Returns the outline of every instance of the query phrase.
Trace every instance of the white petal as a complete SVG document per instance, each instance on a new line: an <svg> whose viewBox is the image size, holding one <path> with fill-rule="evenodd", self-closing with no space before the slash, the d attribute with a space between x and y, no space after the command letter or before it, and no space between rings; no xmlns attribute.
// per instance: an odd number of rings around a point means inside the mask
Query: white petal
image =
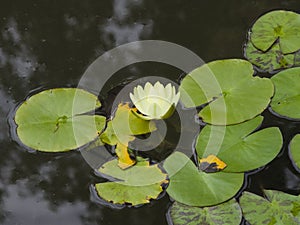
<svg viewBox="0 0 300 225"><path fill-rule="evenodd" d="M137 103L137 98L135 96L135 94L134 96L131 92L130 94L130 98L134 105L135 105L136 101Z"/></svg>
<svg viewBox="0 0 300 225"><path fill-rule="evenodd" d="M146 94L145 93L144 88L143 90L142 86L138 85L137 88L137 98L140 100L144 98Z"/></svg>
<svg viewBox="0 0 300 225"><path fill-rule="evenodd" d="M152 84L148 82L147 82L144 87L144 89L145 95L149 95L149 94L153 88Z"/></svg>

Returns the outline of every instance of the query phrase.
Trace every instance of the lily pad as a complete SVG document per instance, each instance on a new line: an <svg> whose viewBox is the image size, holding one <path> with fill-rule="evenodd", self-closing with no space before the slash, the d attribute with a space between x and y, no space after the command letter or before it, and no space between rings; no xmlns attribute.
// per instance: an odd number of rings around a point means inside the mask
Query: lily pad
<svg viewBox="0 0 300 225"><path fill-rule="evenodd" d="M149 133L157 129L153 121L147 121L140 118L132 111L136 111L136 108L132 109L126 104L120 104L118 107L112 120L108 122L106 130L102 133L100 137L103 142L112 145L116 145L118 142L124 145L128 145L128 142L134 140L134 135L139 135Z"/></svg>
<svg viewBox="0 0 300 225"><path fill-rule="evenodd" d="M194 164L185 154L178 152L173 152L165 161L163 166L169 175L170 182L166 192L176 201L191 206L202 206L200 207L216 205L223 202L233 197L240 189L243 183L244 177L244 173L224 173L226 172L207 173L203 172L197 168Z"/></svg>
<svg viewBox="0 0 300 225"><path fill-rule="evenodd" d="M300 15L296 13L289 11L280 10L276 10L268 13L260 17L254 24L252 28L252 32L250 34L250 38L255 47L263 51L267 51L277 40L279 42L280 48L284 55L285 54L295 52L300 49Z"/></svg>
<svg viewBox="0 0 300 225"><path fill-rule="evenodd" d="M294 162L298 169L300 169L300 134L298 134L294 136L290 144L290 148L289 150L290 156L293 162Z"/></svg>
<svg viewBox="0 0 300 225"><path fill-rule="evenodd" d="M272 110L281 115L287 117L296 119L300 119L300 68L292 68L280 72L275 75L271 79L275 86L276 91L271 103Z"/></svg>
<svg viewBox="0 0 300 225"><path fill-rule="evenodd" d="M273 95L274 89L272 82L268 78L253 77L253 69L252 64L245 60L237 59L228 59L226 60L217 60L204 65L194 70L183 79L180 86L181 100L186 107L193 107L209 103L199 112L199 116L207 123L217 125L227 125L240 123L253 118L259 114L268 106L270 99Z"/></svg>
<svg viewBox="0 0 300 225"><path fill-rule="evenodd" d="M261 123L263 119L262 115L251 120L240 124L225 127L208 125L203 128L198 137L196 145L197 154L199 158L203 158L212 154L216 156L227 164L227 167L222 171L227 172L243 172L255 169L265 165L275 158L280 151L283 142L281 133L279 128L273 127L264 129L253 133L253 132Z"/></svg>
<svg viewBox="0 0 300 225"><path fill-rule="evenodd" d="M58 88L43 91L30 97L16 110L15 121L17 125L17 134L21 141L27 146L36 150L48 152L58 152L67 151L78 148L90 142L95 139L105 126L106 121L105 117L97 115L82 115L101 106L97 96L81 89L71 88Z"/></svg>
<svg viewBox="0 0 300 225"><path fill-rule="evenodd" d="M202 208L189 206L176 202L172 205L169 214L170 218L174 225L197 225L201 224L210 225L236 225L240 224L242 218L242 214L241 209L239 205L234 198L224 203L215 206L209 207L204 207Z"/></svg>
<svg viewBox="0 0 300 225"><path fill-rule="evenodd" d="M136 165L125 170L120 169L118 165L118 161L119 160L115 159L104 164L98 171L106 176L108 176L115 181L111 182L99 183L95 185L96 190L100 197L109 202L116 204L121 204L128 203L133 205L137 205L147 203L152 199L156 199L162 191L162 184L167 183L167 175L160 170L157 165L149 165L148 161L137 162Z"/></svg>
<svg viewBox="0 0 300 225"><path fill-rule="evenodd" d="M274 45L271 49L266 52L264 52L254 47L254 45L249 41L246 46L245 49L245 55L247 59L261 70L264 71L272 72L276 70L283 69L291 67L295 64L295 54L286 54L286 55L281 52L280 47L278 43L274 44Z"/></svg>
<svg viewBox="0 0 300 225"><path fill-rule="evenodd" d="M136 162L130 158L127 148L129 142L135 139L134 135L139 135L148 133L156 130L155 122L151 121L147 121L142 119L132 112L137 110L136 109L132 109L126 104L120 104L116 110L115 115L113 119L107 123L107 127L105 131L100 135L100 138L103 142L113 146L116 145L116 153L119 159L119 166L124 169L131 166Z"/></svg>
<svg viewBox="0 0 300 225"><path fill-rule="evenodd" d="M298 196L290 195L279 191L271 190L264 190L266 198L248 192L244 192L240 199L240 203L245 219L252 225L270 224L279 225L295 225L300 224L300 197Z"/></svg>

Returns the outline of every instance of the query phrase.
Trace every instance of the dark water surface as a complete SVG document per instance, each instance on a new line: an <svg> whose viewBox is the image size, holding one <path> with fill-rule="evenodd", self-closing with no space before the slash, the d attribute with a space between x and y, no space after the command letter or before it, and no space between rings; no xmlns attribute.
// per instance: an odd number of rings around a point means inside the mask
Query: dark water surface
<svg viewBox="0 0 300 225"><path fill-rule="evenodd" d="M206 62L226 58L243 58L242 50L248 29L259 16L272 9L286 9L300 12L300 2L296 0L283 1L253 0L187 0L115 0L111 1L81 0L1 0L0 13L0 163L0 224L7 225L79 225L83 224L120 225L167 225L166 215L170 202L167 196L142 207L136 208L112 209L94 202L89 190L91 184L101 181L94 173L92 168L88 165L79 152L60 154L30 153L16 142L10 131L8 121L14 112L15 107L31 93L43 89L58 87L76 87L82 75L91 62L106 51L127 42L152 39L173 42L188 48L197 54ZM248 175L246 189L261 194L261 188L272 188L295 194L300 194L300 176L293 167L288 157L288 144L294 134L300 132L300 122L294 122L276 117L268 111L264 112L265 119L263 127L278 126L283 133L285 142L282 154L262 171L252 175ZM110 83L105 87L107 91L127 80L143 76L160 75L177 80L182 71L162 65L147 63L143 65L132 65L113 76L119 83Z"/></svg>

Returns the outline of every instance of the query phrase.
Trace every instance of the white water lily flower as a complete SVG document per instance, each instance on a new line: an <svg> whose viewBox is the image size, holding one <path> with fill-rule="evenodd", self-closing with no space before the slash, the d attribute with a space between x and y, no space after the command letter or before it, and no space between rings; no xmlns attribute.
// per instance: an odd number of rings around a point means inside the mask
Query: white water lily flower
<svg viewBox="0 0 300 225"><path fill-rule="evenodd" d="M147 81L143 89L140 85L134 88L133 93L134 94L130 93L130 97L135 107L143 114L135 113L140 117L146 120L157 119L164 119L170 117L174 111L177 104L179 100L180 95L179 91L177 94L174 86L169 83L165 87L158 81L153 85Z"/></svg>

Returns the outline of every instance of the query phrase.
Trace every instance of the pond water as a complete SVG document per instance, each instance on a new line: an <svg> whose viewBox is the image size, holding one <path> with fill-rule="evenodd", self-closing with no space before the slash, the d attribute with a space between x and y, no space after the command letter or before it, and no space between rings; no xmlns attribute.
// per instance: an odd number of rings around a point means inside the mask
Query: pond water
<svg viewBox="0 0 300 225"><path fill-rule="evenodd" d="M2 0L0 10L0 141L0 224L11 225L59 224L140 225L167 224L166 213L171 203L167 195L142 207L134 208L113 209L98 203L90 190L91 185L101 181L78 151L64 154L50 154L29 152L17 142L9 124L15 109L29 94L45 89L57 87L76 87L83 73L94 60L105 52L121 44L139 40L164 40L184 46L197 54L206 62L217 59L234 58L243 58L243 46L246 40L247 31L258 17L268 11L275 9L286 9L300 12L300 2L296 0L283 1L251 0L212 0L208 1L196 0L183 1L177 0L133 0L91 1L67 0L62 1L44 0ZM267 110L262 114L266 117L262 127L278 126L284 135L284 146L280 155L262 170L254 174L247 174L245 189L261 194L261 188L272 188L294 194L300 194L300 177L288 158L288 144L292 137L300 131L300 123L278 118ZM158 63L142 63L129 66L116 73L103 89L103 97L108 102L118 90L118 86L129 80L151 75L162 76L177 81L183 71Z"/></svg>

